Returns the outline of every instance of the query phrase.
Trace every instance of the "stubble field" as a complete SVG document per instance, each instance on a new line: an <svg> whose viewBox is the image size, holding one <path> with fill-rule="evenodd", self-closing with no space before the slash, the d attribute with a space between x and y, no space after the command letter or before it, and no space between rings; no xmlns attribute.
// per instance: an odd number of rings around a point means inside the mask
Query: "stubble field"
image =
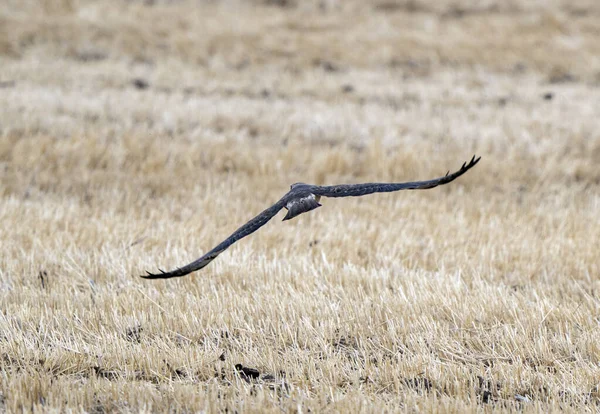
<svg viewBox="0 0 600 414"><path fill-rule="evenodd" d="M600 404L600 5L595 1L430 1L247 1L7 1L0 8L0 411L173 412L382 412L549 411L598 412ZM235 244L202 271L178 280L148 281L138 277L147 270L170 269L197 258L284 194L293 182L328 184L431 179L456 169L476 153L483 158L472 171L445 187L348 199L322 199L322 208L282 223L283 212L253 235ZM258 378L247 377L237 364L258 370Z"/></svg>

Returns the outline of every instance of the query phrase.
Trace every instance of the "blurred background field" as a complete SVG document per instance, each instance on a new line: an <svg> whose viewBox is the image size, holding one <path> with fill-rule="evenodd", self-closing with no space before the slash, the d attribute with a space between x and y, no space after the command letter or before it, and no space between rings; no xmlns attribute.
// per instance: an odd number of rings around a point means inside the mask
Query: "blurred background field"
<svg viewBox="0 0 600 414"><path fill-rule="evenodd" d="M170 1L4 0L0 5L0 411L149 412L155 411L318 412L455 412L497 410L598 412L600 405L600 5L597 1L338 0ZM148 282L137 277L145 271L180 266L199 256L280 197L294 181L323 184L429 179L458 168L475 153L483 158L473 171L443 188L343 200L325 199L323 208L281 224L282 213L260 231L238 243L202 271L182 279Z"/></svg>

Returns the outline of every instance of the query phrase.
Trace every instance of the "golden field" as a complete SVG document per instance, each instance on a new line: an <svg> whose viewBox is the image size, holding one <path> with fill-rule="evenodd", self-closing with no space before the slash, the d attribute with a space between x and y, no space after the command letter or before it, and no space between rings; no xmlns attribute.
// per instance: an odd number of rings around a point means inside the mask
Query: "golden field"
<svg viewBox="0 0 600 414"><path fill-rule="evenodd" d="M404 1L169 1L7 0L0 5L0 411L17 412L503 412L598 412L600 405L600 6L597 1L408 0ZM256 233L236 243L205 269L183 278L155 282L139 278L142 273L184 265L216 245L242 224L280 198L293 182L328 184L429 179L458 168L474 154L483 156L478 166L444 187L347 199L322 199L323 207L282 224L283 212ZM258 369L258 378L247 378L235 365Z"/></svg>

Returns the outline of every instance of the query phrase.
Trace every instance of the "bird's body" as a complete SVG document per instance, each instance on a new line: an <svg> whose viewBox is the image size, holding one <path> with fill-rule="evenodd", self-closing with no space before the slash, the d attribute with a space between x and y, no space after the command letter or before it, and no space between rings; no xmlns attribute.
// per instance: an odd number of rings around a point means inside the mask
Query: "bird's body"
<svg viewBox="0 0 600 414"><path fill-rule="evenodd" d="M476 165L480 159L474 156L468 164L464 163L460 170L432 180L401 183L382 183L348 184L328 186L320 186L301 183L292 184L290 191L274 204L236 230L233 234L197 260L187 265L168 272L161 271L155 274L149 273L141 277L152 279L160 279L185 276L190 273L203 268L235 242L257 230L264 225L282 209L286 207L287 213L283 220L289 220L299 215L315 209L321 206L319 202L322 197L347 197L360 196L380 192L391 192L409 189L428 189L451 182Z"/></svg>

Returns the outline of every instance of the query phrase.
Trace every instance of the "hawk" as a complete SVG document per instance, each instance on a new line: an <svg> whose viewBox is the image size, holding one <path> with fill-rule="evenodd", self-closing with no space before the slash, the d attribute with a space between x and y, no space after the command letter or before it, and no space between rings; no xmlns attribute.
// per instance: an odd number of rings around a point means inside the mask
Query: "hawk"
<svg viewBox="0 0 600 414"><path fill-rule="evenodd" d="M378 183L350 184L327 186L320 186L301 183L292 184L290 191L272 206L268 208L239 228L230 236L211 250L193 262L182 267L166 272L159 269L159 273L148 273L140 277L148 279L163 279L184 276L192 272L202 269L233 244L254 232L264 225L282 209L288 209L283 221L289 220L301 214L315 209L321 206L320 201L321 197L353 197L382 192L391 192L403 190L413 190L428 189L449 183L464 174L478 163L480 159L474 156L469 163L465 162L459 170L453 173L448 172L445 176L425 181L398 183Z"/></svg>

